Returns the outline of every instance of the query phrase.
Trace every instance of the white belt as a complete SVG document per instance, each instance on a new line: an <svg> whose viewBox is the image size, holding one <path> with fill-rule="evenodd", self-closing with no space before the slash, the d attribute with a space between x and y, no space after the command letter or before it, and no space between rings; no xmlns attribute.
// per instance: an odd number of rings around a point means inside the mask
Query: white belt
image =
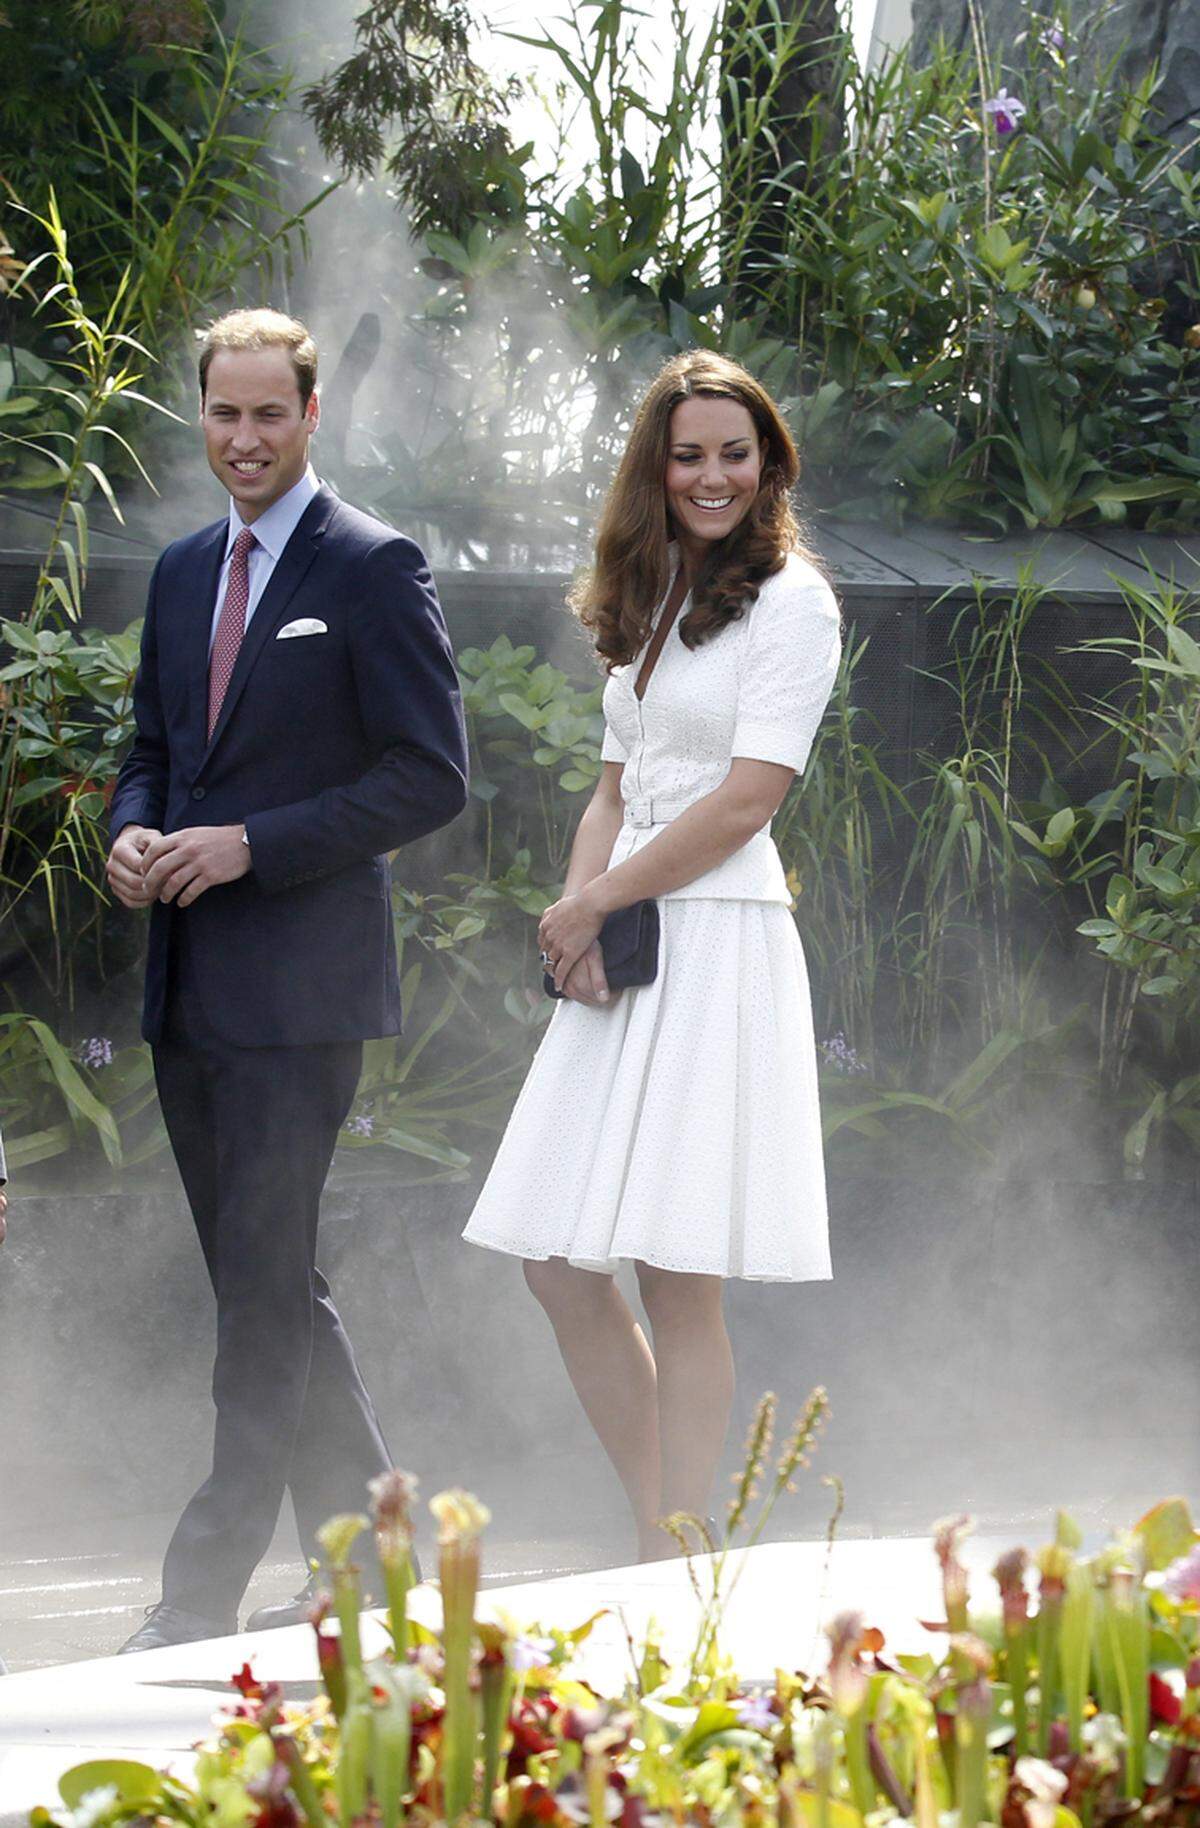
<svg viewBox="0 0 1200 1828"><path fill-rule="evenodd" d="M624 823L638 829L668 823L704 796L688 795L662 796L635 796L625 799L624 810Z"/></svg>

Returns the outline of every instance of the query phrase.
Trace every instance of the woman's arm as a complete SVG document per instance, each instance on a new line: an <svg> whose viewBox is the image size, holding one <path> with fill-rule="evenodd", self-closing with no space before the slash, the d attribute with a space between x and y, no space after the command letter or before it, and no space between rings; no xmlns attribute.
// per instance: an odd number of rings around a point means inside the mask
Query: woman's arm
<svg viewBox="0 0 1200 1828"><path fill-rule="evenodd" d="M580 819L573 842L563 895L575 894L605 871L618 833L623 821L623 806L620 791L622 765L606 761L591 799Z"/></svg>
<svg viewBox="0 0 1200 1828"><path fill-rule="evenodd" d="M611 870L606 868L574 879L575 851L562 899L545 912L539 931L541 947L555 960L555 982L561 989L576 963L591 946L606 915L643 898L655 898L683 886L723 863L773 818L794 776L792 767L740 757L733 760L729 774L719 787L680 814L643 848Z"/></svg>
<svg viewBox="0 0 1200 1828"><path fill-rule="evenodd" d="M623 821L623 806L620 791L623 764L605 762L593 796L581 817L572 846L564 890L564 898L577 896L605 872L614 843ZM600 948L594 937L558 982L558 987L569 998L593 1005L607 1003L609 995Z"/></svg>

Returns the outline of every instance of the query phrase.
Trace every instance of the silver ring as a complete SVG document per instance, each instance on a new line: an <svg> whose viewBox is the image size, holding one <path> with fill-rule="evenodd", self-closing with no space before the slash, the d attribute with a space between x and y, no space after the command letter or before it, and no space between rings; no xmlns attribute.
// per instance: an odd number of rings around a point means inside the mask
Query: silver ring
<svg viewBox="0 0 1200 1828"><path fill-rule="evenodd" d="M549 968L552 962L549 954L543 950L540 954L540 960L543 966Z"/></svg>

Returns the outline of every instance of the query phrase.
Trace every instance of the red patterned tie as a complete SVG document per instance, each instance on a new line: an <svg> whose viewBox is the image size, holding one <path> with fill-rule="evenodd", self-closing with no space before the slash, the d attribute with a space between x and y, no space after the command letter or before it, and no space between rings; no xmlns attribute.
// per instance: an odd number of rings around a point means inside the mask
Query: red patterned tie
<svg viewBox="0 0 1200 1828"><path fill-rule="evenodd" d="M220 611L210 659L207 733L210 741L214 731L244 635L249 593L249 554L257 542L252 529L244 527L235 538L224 599Z"/></svg>

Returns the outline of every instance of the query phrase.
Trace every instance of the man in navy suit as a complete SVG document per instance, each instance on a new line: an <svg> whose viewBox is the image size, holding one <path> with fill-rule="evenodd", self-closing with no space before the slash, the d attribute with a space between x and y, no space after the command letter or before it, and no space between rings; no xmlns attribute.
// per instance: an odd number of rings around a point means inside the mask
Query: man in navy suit
<svg viewBox="0 0 1200 1828"><path fill-rule="evenodd" d="M139 1650L233 1631L245 1585L270 1542L285 1489L290 1489L304 1550L329 1514L363 1507L365 1482L392 1462L327 1285L314 1264L319 1202L335 1143L356 1094L363 1039L398 1033L402 1023L385 854L450 822L466 804L466 749L456 670L432 580L419 548L392 529L344 504L312 473L308 443L319 421L315 345L302 324L272 311L231 312L208 331L199 363L207 462L230 495L228 516L165 550L151 580L134 701L136 737L113 794L109 885L126 908L151 908L143 1029L152 1046L161 1107L218 1302L213 1471L185 1508L165 1558L162 1600L123 1649ZM251 1625L285 1623L302 1614L297 1601L255 1614Z"/></svg>

